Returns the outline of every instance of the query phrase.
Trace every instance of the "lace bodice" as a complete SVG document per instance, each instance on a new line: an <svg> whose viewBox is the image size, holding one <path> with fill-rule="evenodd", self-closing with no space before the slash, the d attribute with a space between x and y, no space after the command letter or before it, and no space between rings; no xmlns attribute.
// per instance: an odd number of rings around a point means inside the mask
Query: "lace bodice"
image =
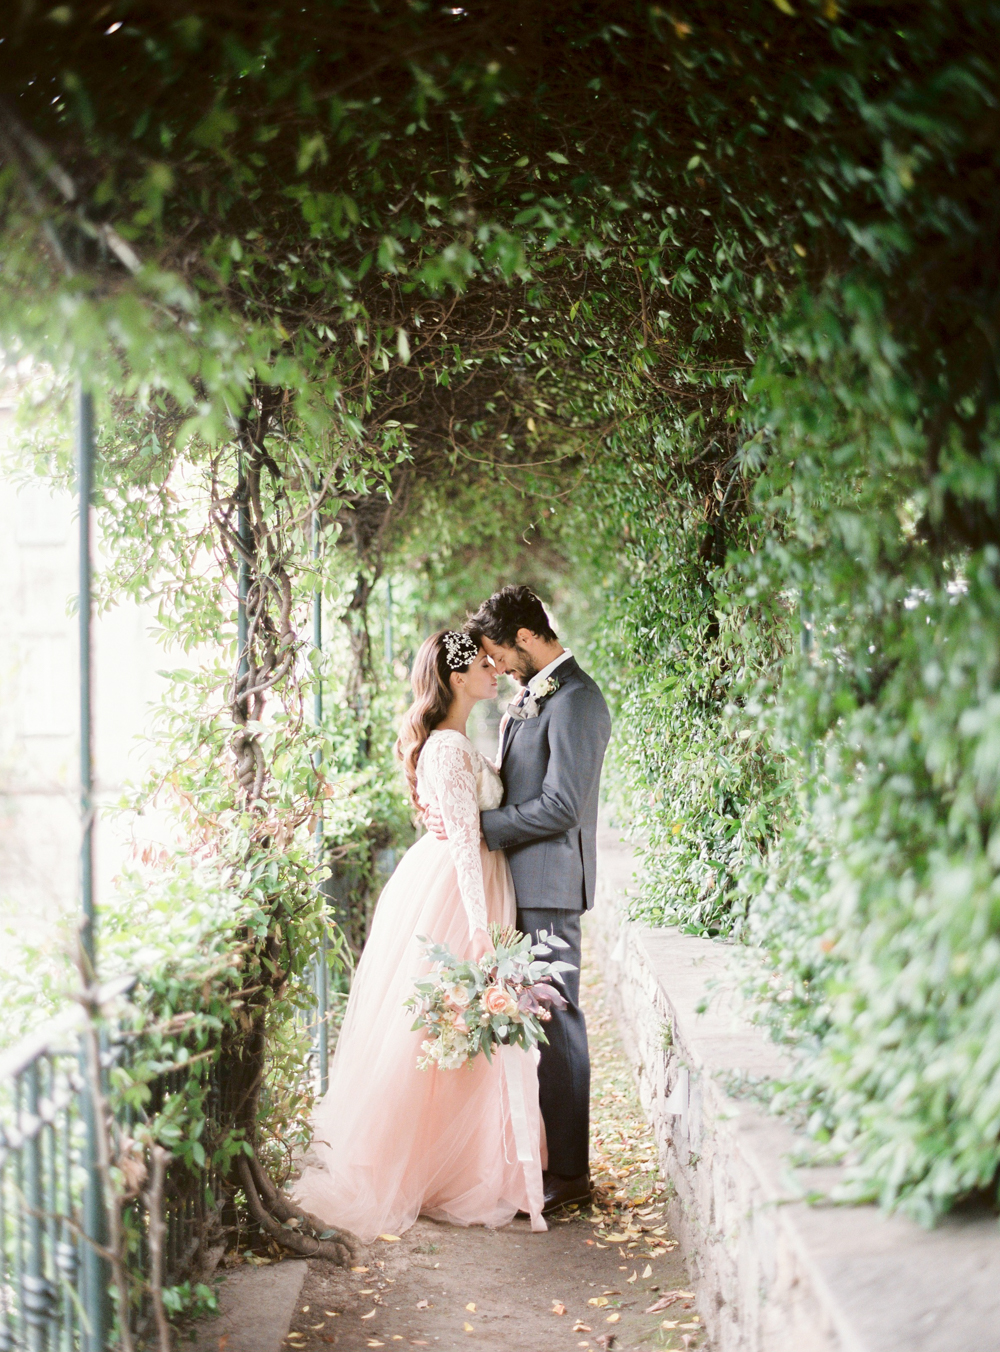
<svg viewBox="0 0 1000 1352"><path fill-rule="evenodd" d="M444 822L449 846L456 869L460 891L469 921L470 935L477 929L486 929L487 916L480 851L480 811L499 807L504 791L499 775L493 766L463 734L450 730L434 730L421 751L417 767L417 793L421 803L437 808Z"/></svg>

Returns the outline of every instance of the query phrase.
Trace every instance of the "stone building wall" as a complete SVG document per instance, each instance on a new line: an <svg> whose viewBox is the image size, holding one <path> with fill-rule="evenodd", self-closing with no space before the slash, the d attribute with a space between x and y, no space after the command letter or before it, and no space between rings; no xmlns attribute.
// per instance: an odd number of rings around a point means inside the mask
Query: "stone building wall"
<svg viewBox="0 0 1000 1352"><path fill-rule="evenodd" d="M78 905L78 649L75 607L78 550L76 506L71 494L52 494L41 482L22 486L0 472L0 650L0 971L18 961L24 944L55 942L55 922ZM142 750L137 739L148 723L148 707L164 687L156 669L172 664L150 635L154 615L127 600L94 622L95 772L99 802L106 805L119 798L124 781L140 771ZM98 822L97 843L98 894L105 892L129 852L129 844L104 817ZM11 428L12 410L0 402L0 456Z"/></svg>

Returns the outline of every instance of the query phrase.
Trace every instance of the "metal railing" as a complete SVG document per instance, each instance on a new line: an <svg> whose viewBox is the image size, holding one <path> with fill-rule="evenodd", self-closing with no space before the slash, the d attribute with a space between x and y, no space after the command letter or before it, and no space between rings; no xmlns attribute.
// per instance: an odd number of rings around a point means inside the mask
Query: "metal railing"
<svg viewBox="0 0 1000 1352"><path fill-rule="evenodd" d="M113 1336L102 1190L88 1117L90 1098L82 1035L86 1014L74 1008L0 1056L0 1352L101 1352L118 1339ZM165 1227L161 1273L164 1285L184 1279L205 1235L207 1214L221 1202L222 1180L209 1163L198 1173L176 1162L168 1170L161 1210ZM130 1284L129 1324L140 1343L151 1328L149 1218L143 1202L135 1196L125 1208L123 1219ZM126 1071L135 1054L134 1036L107 1019L102 1026L102 1075L117 1066ZM212 1122L224 1122L229 1108L214 1059L197 1066L206 1092L206 1114ZM155 1116L170 1095L189 1090L191 1069L168 1071L150 1083L150 1099L143 1116ZM123 1139L131 1137L137 1126L135 1109L116 1112ZM123 994L132 983L125 980L103 990L103 999Z"/></svg>
<svg viewBox="0 0 1000 1352"><path fill-rule="evenodd" d="M97 1322L82 1279L84 1240L80 1231L86 1175L81 1176L80 1141L81 1130L80 1097L84 1082L79 1067L79 1047L63 1021L26 1042L0 1060L0 1238L3 1248L2 1287L0 1294L0 1347L6 1352L24 1348L34 1352L87 1346L86 1332Z"/></svg>

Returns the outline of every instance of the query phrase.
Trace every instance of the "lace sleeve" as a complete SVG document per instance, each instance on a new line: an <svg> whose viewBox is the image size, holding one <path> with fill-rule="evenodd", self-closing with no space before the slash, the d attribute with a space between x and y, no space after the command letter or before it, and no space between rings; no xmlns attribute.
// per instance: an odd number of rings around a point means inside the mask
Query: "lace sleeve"
<svg viewBox="0 0 1000 1352"><path fill-rule="evenodd" d="M474 763L471 751L451 738L440 736L432 739L425 748L429 783L437 797L459 883L460 891L469 922L470 933L488 926L480 850L480 820Z"/></svg>

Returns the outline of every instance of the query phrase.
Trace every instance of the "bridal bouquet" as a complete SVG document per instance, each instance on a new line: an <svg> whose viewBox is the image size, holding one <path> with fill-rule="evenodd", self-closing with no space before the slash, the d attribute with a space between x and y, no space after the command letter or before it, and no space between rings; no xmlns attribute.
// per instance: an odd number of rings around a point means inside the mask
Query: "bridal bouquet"
<svg viewBox="0 0 1000 1352"><path fill-rule="evenodd" d="M551 1018L551 1007L564 1008L567 1001L552 983L574 967L566 962L544 960L553 948L568 948L566 942L554 935L542 933L537 944L511 927L490 926L489 932L496 951L476 962L460 960L444 946L421 938L434 971L416 982L414 992L404 1004L417 1014L412 1030L427 1029L418 1068L459 1069L482 1052L489 1061L496 1046L519 1046L527 1050L546 1040L542 1025Z"/></svg>

